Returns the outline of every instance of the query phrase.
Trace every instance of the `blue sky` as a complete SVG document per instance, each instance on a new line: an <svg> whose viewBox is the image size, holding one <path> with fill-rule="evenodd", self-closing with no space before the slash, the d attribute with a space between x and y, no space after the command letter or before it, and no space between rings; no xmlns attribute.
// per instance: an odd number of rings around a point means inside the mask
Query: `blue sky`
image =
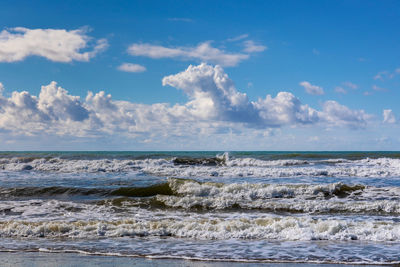
<svg viewBox="0 0 400 267"><path fill-rule="evenodd" d="M13 150L86 150L261 150L399 150L400 84L400 3L396 1L61 1L0 1L0 92L0 149Z"/></svg>

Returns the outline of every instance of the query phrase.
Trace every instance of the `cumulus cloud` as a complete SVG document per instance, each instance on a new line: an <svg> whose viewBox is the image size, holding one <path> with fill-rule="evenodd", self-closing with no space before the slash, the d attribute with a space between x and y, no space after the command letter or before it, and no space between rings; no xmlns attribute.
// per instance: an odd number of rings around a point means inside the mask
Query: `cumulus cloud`
<svg viewBox="0 0 400 267"><path fill-rule="evenodd" d="M318 112L307 105L303 105L297 97L292 94L288 92L279 92L276 97L268 95L263 99L259 99L258 101L253 103L263 121L263 125L271 127L275 126L276 127L289 124L309 124L318 122L319 118Z"/></svg>
<svg viewBox="0 0 400 267"><path fill-rule="evenodd" d="M201 43L194 47L177 47L171 48L157 45L145 44L147 43L139 44L132 44L128 49L128 53L135 56L142 56L149 57L154 59L167 58L172 58L184 60L196 60L209 62L218 64L224 66L236 66L242 61L249 58L249 55L240 53L230 53L220 49L211 46L211 41Z"/></svg>
<svg viewBox="0 0 400 267"><path fill-rule="evenodd" d="M395 115L394 115L392 110L390 109L386 109L384 110L383 111L383 122L385 123L392 124L396 123L396 120Z"/></svg>
<svg viewBox="0 0 400 267"><path fill-rule="evenodd" d="M4 86L0 81L0 96L4 90Z"/></svg>
<svg viewBox="0 0 400 267"><path fill-rule="evenodd" d="M14 91L9 99L0 96L1 109L0 107L0 128L12 131L22 132L29 135L40 132L51 127L54 132L60 132L61 128L66 127L71 123L76 122L81 122L89 117L89 112L82 104L78 96L74 96L68 95L67 91L56 85L55 81L46 86L42 86L39 97L33 96L27 91L18 92Z"/></svg>
<svg viewBox="0 0 400 267"><path fill-rule="evenodd" d="M191 66L183 72L163 78L163 85L169 85L183 90L188 96L190 100L186 105L190 113L196 117L223 121L236 122L241 122L253 127L275 127L293 123L303 124L318 121L317 112L306 105L302 105L299 99L290 93L286 92L281 92L275 97L268 95L264 99L260 99L254 103L250 101L245 93L241 93L237 91L232 81L220 66L211 66L204 63L198 66Z"/></svg>
<svg viewBox="0 0 400 267"><path fill-rule="evenodd" d="M267 47L262 45L257 44L253 41L252 40L248 40L243 43L245 48L244 49L243 51L248 53L261 52L267 49Z"/></svg>
<svg viewBox="0 0 400 267"><path fill-rule="evenodd" d="M355 128L364 126L368 118L364 111L358 111L352 110L334 101L327 101L320 112L303 103L290 92L280 92L275 96L267 95L255 101L250 101L247 95L237 90L233 82L220 66L211 66L204 63L197 66L190 66L185 70L174 75L167 76L162 79L162 84L180 89L187 95L188 99L186 103L173 105L166 103L159 103L148 105L125 101L117 101L103 91L97 93L89 92L84 100L70 94L54 82L42 87L38 96L31 95L28 91L14 92L8 99L0 94L0 130L22 135L38 135L48 134L92 137L119 134L133 138L142 138L143 141L157 139L157 137L205 136L233 131L239 132L246 129L269 129L275 127L320 124Z"/></svg>
<svg viewBox="0 0 400 267"><path fill-rule="evenodd" d="M58 86L56 82L52 81L48 86L42 86L37 103L38 109L42 111L53 119L56 120L63 120L82 121L88 118L89 114L88 110L83 107L78 96L74 96L68 95L68 92L64 89Z"/></svg>
<svg viewBox="0 0 400 267"><path fill-rule="evenodd" d="M118 70L126 72L134 72L134 73L138 72L142 72L146 71L146 67L143 66L138 64L128 63L122 63L118 68Z"/></svg>
<svg viewBox="0 0 400 267"><path fill-rule="evenodd" d="M12 62L24 60L27 56L40 56L52 61L59 62L84 61L88 61L100 52L107 48L108 44L106 39L100 39L95 41L93 45L90 45L94 40L86 34L86 30L82 29L73 30L57 29L31 29L20 27L0 31L0 62ZM92 50L85 51L88 47Z"/></svg>
<svg viewBox="0 0 400 267"><path fill-rule="evenodd" d="M315 85L313 85L307 81L303 81L298 84L305 88L306 92L309 94L316 95L320 95L324 94L324 91L322 87Z"/></svg>
<svg viewBox="0 0 400 267"><path fill-rule="evenodd" d="M367 114L362 110L352 110L346 106L342 105L335 101L329 100L331 101L326 101L323 105L323 109L321 113L320 112L320 117L323 121L327 122L331 125L336 126L346 126L352 128L362 128L366 126L367 122L371 117L371 116Z"/></svg>
<svg viewBox="0 0 400 267"><path fill-rule="evenodd" d="M183 90L191 101L185 104L195 116L206 118L228 120L242 120L246 121L250 118L241 118L245 115L253 113L253 108L249 102L246 94L237 92L232 81L228 77L220 66L213 67L203 63L198 66L190 66L183 72L177 74L164 77L162 81L163 86L168 85Z"/></svg>

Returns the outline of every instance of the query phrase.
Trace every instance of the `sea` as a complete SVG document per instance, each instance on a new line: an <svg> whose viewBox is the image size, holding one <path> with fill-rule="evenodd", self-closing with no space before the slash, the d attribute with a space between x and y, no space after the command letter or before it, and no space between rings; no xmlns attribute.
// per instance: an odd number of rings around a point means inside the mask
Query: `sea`
<svg viewBox="0 0 400 267"><path fill-rule="evenodd" d="M400 264L400 152L259 152L224 151L188 152L0 152L0 252L60 252L113 256L200 260L209 261L313 263L376 264Z"/></svg>

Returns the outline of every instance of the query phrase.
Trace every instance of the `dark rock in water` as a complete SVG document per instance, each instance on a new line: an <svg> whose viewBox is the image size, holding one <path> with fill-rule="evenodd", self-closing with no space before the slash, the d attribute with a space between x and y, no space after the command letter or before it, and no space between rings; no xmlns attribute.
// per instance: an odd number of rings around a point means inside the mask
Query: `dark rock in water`
<svg viewBox="0 0 400 267"><path fill-rule="evenodd" d="M225 164L225 160L224 159L216 158L177 158L173 160L173 163L176 165L195 165L214 166L223 165Z"/></svg>

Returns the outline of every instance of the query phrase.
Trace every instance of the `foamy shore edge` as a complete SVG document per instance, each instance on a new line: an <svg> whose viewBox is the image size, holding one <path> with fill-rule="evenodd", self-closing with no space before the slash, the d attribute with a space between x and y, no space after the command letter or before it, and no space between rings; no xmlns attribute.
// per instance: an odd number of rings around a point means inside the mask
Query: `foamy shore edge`
<svg viewBox="0 0 400 267"><path fill-rule="evenodd" d="M29 267L33 266L50 267L60 266L67 267L74 267L78 266L85 267L116 267L114 266L125 267L132 266L139 267L162 266L195 267L252 267L259 266L282 267L290 266L303 267L309 266L314 267L363 266L373 267L374 266L383 266L381 265L370 265L366 264L358 265L350 264L308 263L279 263L243 262L221 261L187 260L189 259L176 259L137 257L106 256L100 255L92 255L76 253L56 252L24 252L18 251L16 252L0 252L0 261L4 267Z"/></svg>

